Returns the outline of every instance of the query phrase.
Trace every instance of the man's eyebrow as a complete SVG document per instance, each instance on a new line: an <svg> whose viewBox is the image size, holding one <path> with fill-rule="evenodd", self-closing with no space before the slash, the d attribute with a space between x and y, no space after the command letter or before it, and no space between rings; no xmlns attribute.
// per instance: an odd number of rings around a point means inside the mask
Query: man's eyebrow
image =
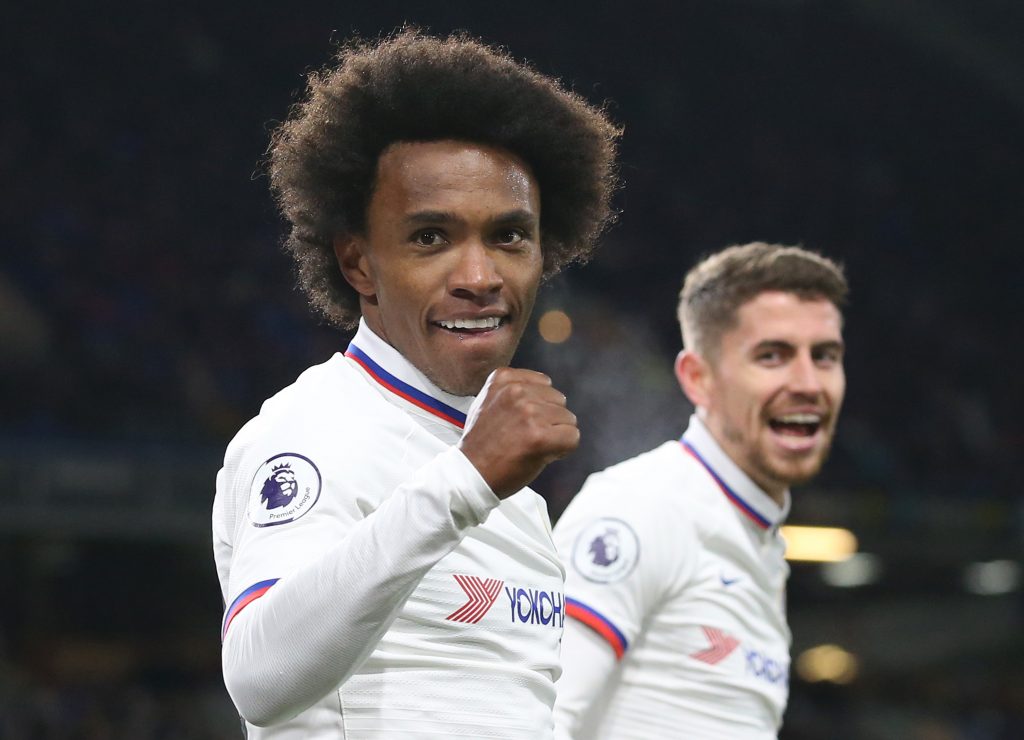
<svg viewBox="0 0 1024 740"><path fill-rule="evenodd" d="M537 216L533 211L525 209L517 209L499 215L491 222L499 226L513 224L526 224L536 222Z"/></svg>
<svg viewBox="0 0 1024 740"><path fill-rule="evenodd" d="M795 345L788 341L776 339L762 340L753 347L754 351L761 351L769 349L778 350L791 350L795 349ZM844 351L845 347L844 343L839 340L825 340L827 341L817 342L811 345L812 349L816 351L827 350L835 350Z"/></svg>
<svg viewBox="0 0 1024 740"><path fill-rule="evenodd" d="M782 340L763 340L754 346L754 350L775 349L781 350L788 349L793 349L794 345L792 343Z"/></svg>
<svg viewBox="0 0 1024 740"><path fill-rule="evenodd" d="M841 351L845 351L845 343L839 340L829 340L813 344L813 349L819 350L826 349L835 349Z"/></svg>
<svg viewBox="0 0 1024 740"><path fill-rule="evenodd" d="M462 223L466 220L453 211L431 210L423 210L406 214L402 220L411 225L421 225ZM491 220L491 224L497 226L531 224L537 220L537 216L533 211L526 209L515 209L499 214Z"/></svg>
<svg viewBox="0 0 1024 740"><path fill-rule="evenodd" d="M410 224L424 224L451 223L460 222L464 220L452 211L423 210L407 214L403 219Z"/></svg>

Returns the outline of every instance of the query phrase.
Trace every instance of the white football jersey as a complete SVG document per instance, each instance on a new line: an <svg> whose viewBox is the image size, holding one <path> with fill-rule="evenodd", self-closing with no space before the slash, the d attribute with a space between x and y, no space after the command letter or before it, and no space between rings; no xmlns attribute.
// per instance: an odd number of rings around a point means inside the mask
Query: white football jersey
<svg viewBox="0 0 1024 740"><path fill-rule="evenodd" d="M566 663L555 714L561 735L577 738L710 738L735 740L775 738L788 696L790 634L785 615L785 585L789 571L779 527L789 509L789 493L782 508L755 484L722 450L696 415L683 437L591 476L555 526L555 541L566 564L566 613L603 637L619 659L610 684L598 698L595 684ZM566 633L566 653L574 633Z"/></svg>
<svg viewBox="0 0 1024 740"><path fill-rule="evenodd" d="M347 352L304 372L294 384L271 398L230 444L218 478L213 520L214 552L226 609L223 627L225 681L252 738L271 739L464 737L530 739L550 737L559 645L564 622L563 569L554 550L545 500L528 488L500 502L456 446L473 398L456 398L440 390L362 323Z"/></svg>

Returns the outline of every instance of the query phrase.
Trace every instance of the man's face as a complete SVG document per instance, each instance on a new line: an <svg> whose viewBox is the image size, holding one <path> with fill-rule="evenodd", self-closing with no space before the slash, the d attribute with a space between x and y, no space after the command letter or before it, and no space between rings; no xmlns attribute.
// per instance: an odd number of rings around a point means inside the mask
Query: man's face
<svg viewBox="0 0 1024 740"><path fill-rule="evenodd" d="M543 267L540 239L540 194L538 184L524 161L502 149L459 141L399 142L386 149L379 158L375 189L368 207L366 235L352 240L359 257L346 259L343 246L335 245L348 280L361 293L363 314L368 325L444 391L457 395L477 394L491 371L510 362L532 310ZM347 261L356 269L344 268Z"/></svg>
<svg viewBox="0 0 1024 740"><path fill-rule="evenodd" d="M717 358L709 362L705 422L730 457L768 493L777 496L787 487L807 481L819 471L828 453L845 390L840 311L828 300L804 300L791 293L768 291L745 303L738 311L738 324L721 337Z"/></svg>

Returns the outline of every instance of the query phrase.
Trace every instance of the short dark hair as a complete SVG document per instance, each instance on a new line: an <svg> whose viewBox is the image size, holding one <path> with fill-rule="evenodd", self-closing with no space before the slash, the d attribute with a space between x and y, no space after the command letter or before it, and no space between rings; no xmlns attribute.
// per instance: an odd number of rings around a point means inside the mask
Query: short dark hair
<svg viewBox="0 0 1024 740"><path fill-rule="evenodd" d="M365 233L367 208L373 193L379 156L390 144L401 141L461 140L504 148L527 162L539 185L541 200L541 240L546 278L570 263L587 261L599 234L615 218L609 202L617 183L614 160L620 129L598 108L508 54L461 33L441 39L408 28L377 42L350 41L339 50L334 65L309 75L307 95L275 131L268 154L272 190L281 211L292 227L285 246L297 262L299 283L313 304L331 323L347 328L358 322L359 298L342 276L333 251L334 237Z"/></svg>
<svg viewBox="0 0 1024 740"><path fill-rule="evenodd" d="M685 347L714 359L722 335L735 326L739 307L766 291L780 291L794 294L805 300L826 299L841 309L845 303L848 292L848 285L841 266L826 257L799 247L756 242L751 244L732 246L706 257L690 270L685 279L677 309Z"/></svg>

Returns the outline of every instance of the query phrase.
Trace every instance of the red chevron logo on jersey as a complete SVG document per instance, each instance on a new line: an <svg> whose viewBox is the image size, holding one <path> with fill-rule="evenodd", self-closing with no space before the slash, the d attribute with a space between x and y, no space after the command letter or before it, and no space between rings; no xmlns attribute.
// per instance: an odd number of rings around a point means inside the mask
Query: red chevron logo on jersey
<svg viewBox="0 0 1024 740"><path fill-rule="evenodd" d="M470 623L478 623L492 606L501 590L504 582L493 578L484 580L480 577L452 574L468 597L468 601L454 612L446 617L447 620Z"/></svg>
<svg viewBox="0 0 1024 740"><path fill-rule="evenodd" d="M719 663L731 654L739 646L740 641L721 630L705 626L702 628L710 644L708 648L691 654L690 657L712 665Z"/></svg>

